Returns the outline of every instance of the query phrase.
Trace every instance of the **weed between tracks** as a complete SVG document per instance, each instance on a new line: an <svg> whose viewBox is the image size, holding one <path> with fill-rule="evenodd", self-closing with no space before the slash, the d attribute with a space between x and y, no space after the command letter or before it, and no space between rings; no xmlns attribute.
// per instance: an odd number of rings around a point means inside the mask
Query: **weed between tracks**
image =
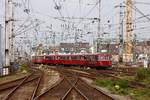
<svg viewBox="0 0 150 100"><path fill-rule="evenodd" d="M129 87L129 82L126 80L133 80L139 82L145 83L146 84L150 84L150 70L148 69L140 68L139 70L138 68L136 75L131 77L127 76L123 78L121 79L123 80L118 80L106 79L108 78L101 80L103 79L98 79L94 81L95 84L102 87L105 87L111 91L112 91L113 94L117 94L122 95L128 96L127 95L131 97L131 99L136 100L150 100L150 89L148 88L133 88Z"/></svg>
<svg viewBox="0 0 150 100"><path fill-rule="evenodd" d="M27 64L22 64L19 69L21 72L26 73L28 72L29 68Z"/></svg>

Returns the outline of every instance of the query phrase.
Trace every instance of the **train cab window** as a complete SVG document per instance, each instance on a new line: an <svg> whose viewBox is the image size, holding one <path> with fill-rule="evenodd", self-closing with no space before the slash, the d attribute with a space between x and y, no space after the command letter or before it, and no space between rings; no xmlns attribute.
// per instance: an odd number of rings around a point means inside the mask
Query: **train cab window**
<svg viewBox="0 0 150 100"><path fill-rule="evenodd" d="M80 56L71 56L71 59L74 60L80 60Z"/></svg>
<svg viewBox="0 0 150 100"><path fill-rule="evenodd" d="M36 59L36 56L32 56L32 59Z"/></svg>

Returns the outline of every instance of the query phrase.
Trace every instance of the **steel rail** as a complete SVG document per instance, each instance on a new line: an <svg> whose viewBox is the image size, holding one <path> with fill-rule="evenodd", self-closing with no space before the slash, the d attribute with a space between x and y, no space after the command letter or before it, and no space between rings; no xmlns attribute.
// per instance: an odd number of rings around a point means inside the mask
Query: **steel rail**
<svg viewBox="0 0 150 100"><path fill-rule="evenodd" d="M109 98L109 99L114 100L114 98L105 93L101 90L98 89L94 87L90 84L89 84L83 80L84 79L78 78L87 85L95 90L96 90L103 95L104 95ZM75 87L77 88L76 85ZM80 88L79 90L81 91Z"/></svg>
<svg viewBox="0 0 150 100"><path fill-rule="evenodd" d="M8 89L13 88L19 85L17 84L15 84L15 85L4 88L0 90L1 91L3 91ZM36 77L25 81L23 84L25 84L34 80L38 78L39 77Z"/></svg>
<svg viewBox="0 0 150 100"><path fill-rule="evenodd" d="M6 97L5 96L4 100L8 100L13 93L26 81L29 77L33 75L33 73L32 73L29 75L18 85L11 91L10 91Z"/></svg>
<svg viewBox="0 0 150 100"><path fill-rule="evenodd" d="M5 83L0 84L0 91L2 91L17 86L17 84L14 85L11 85L12 83L15 83L15 82L20 82L21 80L25 79L27 76L24 77L23 78L17 79L16 80L12 80L13 81L5 82ZM11 86L7 86L7 85L11 85ZM3 88L3 87L6 87L6 88ZM7 87L6 86L7 86Z"/></svg>
<svg viewBox="0 0 150 100"><path fill-rule="evenodd" d="M34 90L31 98L30 99L30 100L34 100L35 96L37 95L37 91L41 82L41 80L43 76L43 72L41 70L41 74L39 78L36 86Z"/></svg>
<svg viewBox="0 0 150 100"><path fill-rule="evenodd" d="M64 78L60 79L57 83L56 81L56 84L53 85L46 90L42 93L34 98L34 100L37 100L48 92L52 89L59 85L62 81L63 83Z"/></svg>
<svg viewBox="0 0 150 100"><path fill-rule="evenodd" d="M74 87L77 83L78 82L78 78L76 81L74 84L74 85L66 78L65 78L68 82L71 86L72 84L72 86L61 99L62 100L64 100Z"/></svg>
<svg viewBox="0 0 150 100"><path fill-rule="evenodd" d="M73 89L75 89L85 100L89 100L80 90L75 87L75 86L77 83L79 79L80 78L78 78L75 83L76 84L72 85L69 81L68 79L69 84L71 84L72 86L66 93L60 100L65 100L69 94L72 90Z"/></svg>
<svg viewBox="0 0 150 100"><path fill-rule="evenodd" d="M61 99L61 100L65 100L65 99L69 94L73 88L83 97L87 100L89 100L89 99L84 93L80 91L81 90L77 88L76 85L79 79L81 80L84 81L80 78L78 77L81 76L87 77L90 78L87 76L90 76L91 79L91 76L90 75L86 74L86 75L82 73L78 72L75 72L73 71L78 78L78 79L75 84L71 87ZM68 74L68 70L64 69L66 70L63 69L63 72L60 68L59 71L68 81L70 85L72 85L66 77L68 76L72 76L72 78L76 78L75 77L73 73L70 73L70 70ZM109 96L105 94L100 91L98 91L104 95L106 95L107 97ZM89 86L92 88L94 87ZM63 75L66 74L67 73L67 75ZM110 98L112 98L111 96ZM66 71L67 71L67 72L66 73ZM94 76L94 78L95 78L95 77ZM87 85L88 85L88 84L87 83Z"/></svg>

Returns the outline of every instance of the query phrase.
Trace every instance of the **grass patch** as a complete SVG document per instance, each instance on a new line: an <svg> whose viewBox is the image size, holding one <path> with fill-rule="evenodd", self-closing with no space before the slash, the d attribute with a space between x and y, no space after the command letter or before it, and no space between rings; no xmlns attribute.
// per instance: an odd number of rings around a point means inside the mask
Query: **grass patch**
<svg viewBox="0 0 150 100"><path fill-rule="evenodd" d="M136 75L135 76L135 81L144 82L142 83L150 84L150 69L144 68L139 68L137 71Z"/></svg>
<svg viewBox="0 0 150 100"><path fill-rule="evenodd" d="M117 80L105 79L103 80L96 80L95 83L97 85L108 88L110 90L115 93L122 95L126 95L127 94L126 91L128 90L126 90L128 86L128 81L122 80Z"/></svg>
<svg viewBox="0 0 150 100"><path fill-rule="evenodd" d="M141 89L129 89L129 92L128 90L130 97L134 100L150 100L150 89L143 89L139 88Z"/></svg>
<svg viewBox="0 0 150 100"><path fill-rule="evenodd" d="M150 100L150 89L140 89L142 88L137 89L128 87L128 81L124 80L119 80L105 79L101 80L103 79L96 79L94 83L99 86L104 87L111 91L112 91L112 93L120 95L125 95L126 97L126 95L130 96L133 100Z"/></svg>

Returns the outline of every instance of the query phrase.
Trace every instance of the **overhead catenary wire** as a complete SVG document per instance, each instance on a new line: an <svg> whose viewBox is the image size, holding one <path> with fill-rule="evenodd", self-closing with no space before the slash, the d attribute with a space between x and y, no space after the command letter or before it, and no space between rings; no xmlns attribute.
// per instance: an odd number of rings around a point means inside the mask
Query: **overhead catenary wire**
<svg viewBox="0 0 150 100"><path fill-rule="evenodd" d="M20 26L19 24L20 27L15 30L15 34L16 33L20 31L25 29L24 28L23 26L31 19L33 18L30 16L30 13L27 13L28 16L27 17L23 22ZM22 3L24 7L23 10L27 10L25 9L29 10L30 9L29 6L29 0L24 0L26 1L22 0ZM27 3L27 7L26 5ZM26 12L25 11L25 13L26 13Z"/></svg>
<svg viewBox="0 0 150 100"><path fill-rule="evenodd" d="M43 23L40 23L29 28L24 30L17 33L16 36L18 35L22 35L21 34L31 30L38 26L39 26L45 23L46 22L41 22Z"/></svg>
<svg viewBox="0 0 150 100"><path fill-rule="evenodd" d="M150 17L147 16L140 10L135 6L133 7L130 3L130 6L128 7L130 7L140 14L144 16L142 17L144 17L150 21Z"/></svg>
<svg viewBox="0 0 150 100"><path fill-rule="evenodd" d="M85 18L94 10L92 9L96 9L94 8L99 4L99 0L88 12L87 14L82 17ZM81 19L78 24L77 27L80 25L83 20L84 19Z"/></svg>
<svg viewBox="0 0 150 100"><path fill-rule="evenodd" d="M63 18L63 16L60 10L61 9L56 9L59 13L62 18ZM57 8L58 6L55 0L53 0L54 3Z"/></svg>
<svg viewBox="0 0 150 100"><path fill-rule="evenodd" d="M136 1L133 3L138 4L150 5L150 3L146 2L138 2Z"/></svg>

